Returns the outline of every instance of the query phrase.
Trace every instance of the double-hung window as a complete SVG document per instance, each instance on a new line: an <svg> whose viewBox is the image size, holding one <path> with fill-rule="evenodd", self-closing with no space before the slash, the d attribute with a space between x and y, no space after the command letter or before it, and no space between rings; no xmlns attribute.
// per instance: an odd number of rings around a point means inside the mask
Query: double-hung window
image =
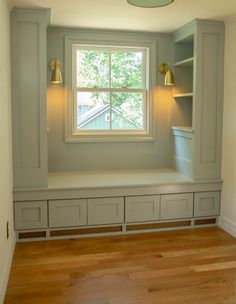
<svg viewBox="0 0 236 304"><path fill-rule="evenodd" d="M85 141L129 141L152 140L150 129L152 119L150 111L152 101L150 97L150 49L146 46L133 46L128 43L122 46L110 44L107 45L71 43L72 52L71 63L72 67L71 88L71 93L68 101L67 114L67 129L66 138L68 142Z"/></svg>

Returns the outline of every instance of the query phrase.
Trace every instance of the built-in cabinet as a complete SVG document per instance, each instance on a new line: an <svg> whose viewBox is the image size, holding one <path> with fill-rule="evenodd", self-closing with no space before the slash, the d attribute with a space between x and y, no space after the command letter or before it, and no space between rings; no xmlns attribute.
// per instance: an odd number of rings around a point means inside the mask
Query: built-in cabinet
<svg viewBox="0 0 236 304"><path fill-rule="evenodd" d="M49 226L52 227L63 227L80 226L87 225L87 200L83 199L79 199L77 200L49 200L48 204L48 208Z"/></svg>
<svg viewBox="0 0 236 304"><path fill-rule="evenodd" d="M31 201L30 203L28 202L20 202L20 204L15 204L14 207L15 229L28 229L47 228L48 226L48 218L47 201Z"/></svg>
<svg viewBox="0 0 236 304"><path fill-rule="evenodd" d="M161 198L160 215L160 219L164 220L171 219L178 219L189 218L193 217L193 193L186 193L182 194L177 194L163 195Z"/></svg>
<svg viewBox="0 0 236 304"><path fill-rule="evenodd" d="M197 217L206 216L210 215L219 216L220 214L220 192L208 192L204 193L195 193L194 196L195 205L194 206L194 216Z"/></svg>
<svg viewBox="0 0 236 304"><path fill-rule="evenodd" d="M95 236L97 231L108 232L117 233L126 233L130 231L149 230L162 228L193 227L195 219L203 218L203 224L215 224L220 210L220 191L214 191L212 192L180 193L176 194L148 195L143 195L123 197L110 197L100 198L56 200L42 201L14 202L15 218L15 226L19 239L30 238L34 238L34 231L42 232L42 229L46 229L50 237L60 236L60 232L63 231L63 235L71 236L71 230L73 235L89 234L91 230ZM106 225L109 229L111 225L112 231L106 230ZM119 227L118 231L113 228ZM46 230L44 235L42 236L46 237Z"/></svg>
<svg viewBox="0 0 236 304"><path fill-rule="evenodd" d="M50 10L46 9L26 9L14 8L11 13L11 44L12 106L13 153L13 176L15 188L26 188L47 186L48 169L47 162L47 115L46 111L47 73L47 47L46 43L47 35L47 26L49 23L49 18Z"/></svg>
<svg viewBox="0 0 236 304"><path fill-rule="evenodd" d="M91 225L108 224L119 223L123 223L124 221L124 197L117 197L113 198L100 198L88 199L88 224Z"/></svg>
<svg viewBox="0 0 236 304"><path fill-rule="evenodd" d="M129 223L130 222L154 221L160 219L160 195L152 195L148 196L138 196L126 197L125 200L125 221Z"/></svg>
<svg viewBox="0 0 236 304"><path fill-rule="evenodd" d="M164 185L160 179L156 185L143 184L138 187L128 187L111 189L105 185L104 189L105 196L98 195L102 189L64 189L49 189L48 184L47 154L46 71L47 67L46 52L47 27L49 20L49 9L23 9L13 8L11 16L12 89L13 160L15 194L28 198L14 201L15 225L18 239L78 235L86 235L100 233L124 233L149 229L185 227L207 224L215 224L220 211L220 190L217 184L221 177L222 104L223 96L224 24L220 22L196 20L184 26L173 33L173 57L174 65L175 85L173 89L172 116L172 159L175 170L191 178L191 183L184 185L177 183ZM82 196L84 190L87 194Z"/></svg>
<svg viewBox="0 0 236 304"><path fill-rule="evenodd" d="M223 86L224 36L224 23L197 19L179 29L173 33L175 85L173 91L172 120L173 148L173 166L179 172L196 180L213 179L221 179L221 158L222 124Z"/></svg>

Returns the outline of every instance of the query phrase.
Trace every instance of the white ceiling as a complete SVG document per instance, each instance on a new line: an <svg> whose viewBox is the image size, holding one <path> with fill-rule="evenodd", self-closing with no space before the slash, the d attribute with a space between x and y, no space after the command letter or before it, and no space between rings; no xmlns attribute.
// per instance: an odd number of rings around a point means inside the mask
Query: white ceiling
<svg viewBox="0 0 236 304"><path fill-rule="evenodd" d="M195 18L211 19L216 20L224 20L228 17L236 14L236 0L177 0L172 4L168 6L160 8L140 8L129 5L126 0L8 0L12 6L25 7L40 7L51 8L51 25L60 26L95 28L118 29L146 31L169 32L188 22Z"/></svg>

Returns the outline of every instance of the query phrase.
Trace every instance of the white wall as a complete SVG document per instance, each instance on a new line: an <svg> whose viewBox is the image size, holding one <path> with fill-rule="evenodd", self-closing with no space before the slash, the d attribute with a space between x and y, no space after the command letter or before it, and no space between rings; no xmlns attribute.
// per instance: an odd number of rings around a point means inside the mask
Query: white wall
<svg viewBox="0 0 236 304"><path fill-rule="evenodd" d="M223 130L223 147L222 170L222 174L224 182L222 196L222 206L220 222L220 226L236 237L236 55L236 17L226 20L225 62L225 74L224 97L224 107Z"/></svg>
<svg viewBox="0 0 236 304"><path fill-rule="evenodd" d="M13 229L13 215L12 192L12 169L11 128L11 118L10 85L10 44L9 21L9 12L5 0L0 0L0 35L1 39L0 44L0 115L0 141L1 145L0 150L0 303L3 303L3 299L5 292L14 246L15 240ZM8 220L10 224L10 237L7 241L6 234L6 223Z"/></svg>

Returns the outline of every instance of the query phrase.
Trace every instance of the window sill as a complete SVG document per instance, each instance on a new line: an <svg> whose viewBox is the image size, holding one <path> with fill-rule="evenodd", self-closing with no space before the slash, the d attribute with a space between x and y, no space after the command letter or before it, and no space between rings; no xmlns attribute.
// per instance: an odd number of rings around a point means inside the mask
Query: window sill
<svg viewBox="0 0 236 304"><path fill-rule="evenodd" d="M66 137L65 142L68 143L78 143L83 142L87 143L100 142L153 142L155 141L155 137L150 134L146 133L136 133L130 134L132 133L126 134L122 133L104 134L98 134L95 133L91 134L73 134L72 136Z"/></svg>

